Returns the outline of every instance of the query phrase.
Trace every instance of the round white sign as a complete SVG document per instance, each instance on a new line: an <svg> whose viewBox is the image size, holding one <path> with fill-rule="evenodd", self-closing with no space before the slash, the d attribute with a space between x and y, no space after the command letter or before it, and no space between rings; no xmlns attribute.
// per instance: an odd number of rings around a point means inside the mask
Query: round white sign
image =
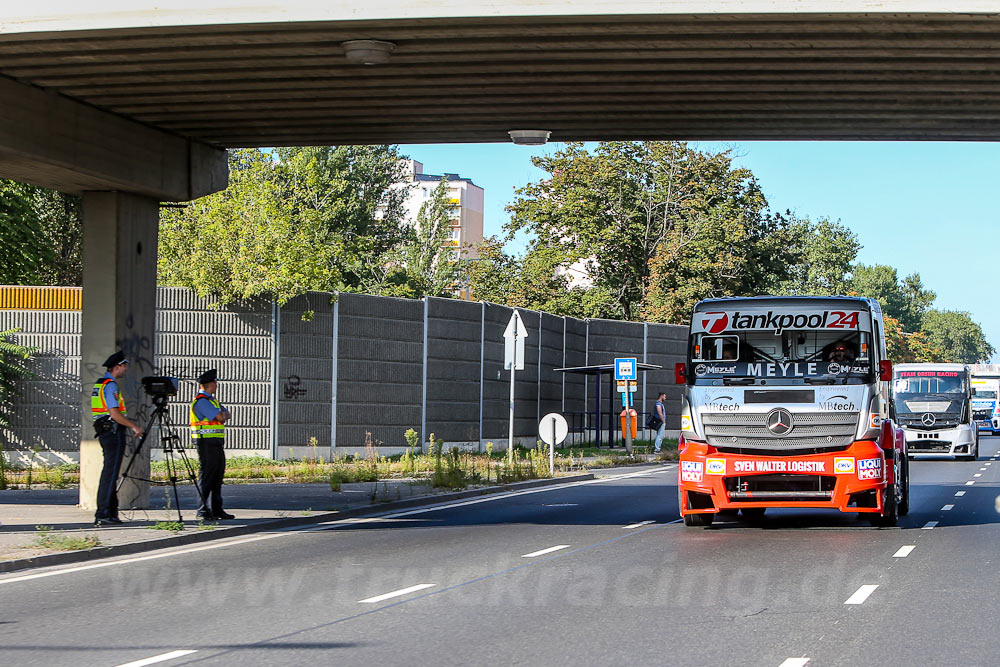
<svg viewBox="0 0 1000 667"><path fill-rule="evenodd" d="M568 425L566 419L559 413L549 413L544 416L539 423L539 435L544 443L555 446L563 442L567 436L568 432Z"/></svg>

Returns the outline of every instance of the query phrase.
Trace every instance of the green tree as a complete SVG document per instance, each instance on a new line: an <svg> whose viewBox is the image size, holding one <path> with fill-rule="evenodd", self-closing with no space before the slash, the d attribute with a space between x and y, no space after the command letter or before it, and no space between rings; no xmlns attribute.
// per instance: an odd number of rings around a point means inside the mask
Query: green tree
<svg viewBox="0 0 1000 667"><path fill-rule="evenodd" d="M463 263L459 258L460 248L451 239L455 206L450 199L448 179L443 178L427 201L422 204L408 241L403 247L401 253L402 264L412 296L451 296L463 278Z"/></svg>
<svg viewBox="0 0 1000 667"><path fill-rule="evenodd" d="M849 273L861 246L855 233L838 221L834 222L826 218L813 221L808 218L799 218L790 212L785 212L791 244L793 259L788 268L789 276L787 280L781 281L776 290L777 294L822 296L829 295L846 294L849 289Z"/></svg>
<svg viewBox="0 0 1000 667"><path fill-rule="evenodd" d="M938 350L942 361L964 363L984 362L990 359L996 350L987 341L980 325L973 321L969 312L961 311L931 309L924 313L922 331L930 346Z"/></svg>
<svg viewBox="0 0 1000 667"><path fill-rule="evenodd" d="M533 163L550 175L518 190L508 209L512 217L506 228L509 236L524 230L535 239L526 258L543 249L554 253L544 257L564 269L579 262L585 265L597 297L590 306L606 309L599 316L622 319L674 317L676 296L689 290L700 294L757 287L760 276L771 276L769 232L774 231L764 215L766 203L750 171L733 168L729 153L703 153L682 142L602 142L591 152L581 143L569 143L553 155L533 158ZM727 256L707 267L695 263L721 249ZM720 245L719 236L729 238Z"/></svg>
<svg viewBox="0 0 1000 667"><path fill-rule="evenodd" d="M189 287L204 295L217 295L222 303L262 295L283 302L306 291L369 290L387 278L383 267L407 234L401 222L406 191L396 186L404 175L396 148L384 146L354 146L278 149L276 159L270 154L252 148L230 151L230 185L226 190L200 199L181 209L169 209L161 216L159 270L160 284Z"/></svg>
<svg viewBox="0 0 1000 667"><path fill-rule="evenodd" d="M849 287L855 294L876 299L880 304L884 313L898 320L905 331L912 332L920 330L923 316L936 297L935 293L923 287L919 274L914 273L900 281L895 268L885 265L869 265L859 264L853 267Z"/></svg>
<svg viewBox="0 0 1000 667"><path fill-rule="evenodd" d="M14 400L20 395L20 382L33 377L33 373L29 369L27 364L37 350L17 344L13 337L18 329L11 329L4 331L0 331L0 426L9 426L10 422ZM2 456L2 449L0 449L0 456Z"/></svg>
<svg viewBox="0 0 1000 667"><path fill-rule="evenodd" d="M0 246L9 251L0 270L0 283L7 284L80 286L82 279L82 230L80 197L13 181L0 180Z"/></svg>

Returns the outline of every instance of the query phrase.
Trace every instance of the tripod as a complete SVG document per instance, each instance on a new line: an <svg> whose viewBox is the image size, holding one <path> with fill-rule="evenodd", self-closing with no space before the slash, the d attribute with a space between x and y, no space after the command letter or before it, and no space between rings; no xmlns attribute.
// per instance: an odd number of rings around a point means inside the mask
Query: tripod
<svg viewBox="0 0 1000 667"><path fill-rule="evenodd" d="M194 468L170 420L168 410L168 395L153 395L152 398L155 409L123 473L116 490L120 489L125 480L129 478L154 484L169 484L172 488L179 521L183 522L180 506L177 484L178 464L175 453L197 493L203 507L204 499L195 474ZM155 421L160 442L164 455L169 481L164 482L136 477L130 477L129 472L151 432Z"/></svg>

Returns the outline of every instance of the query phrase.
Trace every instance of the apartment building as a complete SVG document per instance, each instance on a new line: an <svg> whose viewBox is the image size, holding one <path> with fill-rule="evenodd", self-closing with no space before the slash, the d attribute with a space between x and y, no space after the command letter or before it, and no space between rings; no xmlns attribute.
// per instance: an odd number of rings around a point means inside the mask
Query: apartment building
<svg viewBox="0 0 1000 667"><path fill-rule="evenodd" d="M406 160L411 188L405 205L407 212L406 217L409 222L414 223L422 205L430 199L441 180L447 178L451 202L454 206L452 213L453 224L449 244L461 258L476 258L475 246L483 240L484 190L469 179L453 173L448 173L441 175L425 174L423 164L414 160Z"/></svg>

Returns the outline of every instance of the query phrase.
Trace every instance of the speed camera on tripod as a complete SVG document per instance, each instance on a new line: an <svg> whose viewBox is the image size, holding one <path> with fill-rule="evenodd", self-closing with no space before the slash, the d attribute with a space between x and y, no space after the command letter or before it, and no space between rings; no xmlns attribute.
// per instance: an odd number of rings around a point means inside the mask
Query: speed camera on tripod
<svg viewBox="0 0 1000 667"><path fill-rule="evenodd" d="M164 398L176 396L178 389L178 379L174 377L164 376L147 376L142 378L141 382L146 393L150 396L155 398L160 397Z"/></svg>

